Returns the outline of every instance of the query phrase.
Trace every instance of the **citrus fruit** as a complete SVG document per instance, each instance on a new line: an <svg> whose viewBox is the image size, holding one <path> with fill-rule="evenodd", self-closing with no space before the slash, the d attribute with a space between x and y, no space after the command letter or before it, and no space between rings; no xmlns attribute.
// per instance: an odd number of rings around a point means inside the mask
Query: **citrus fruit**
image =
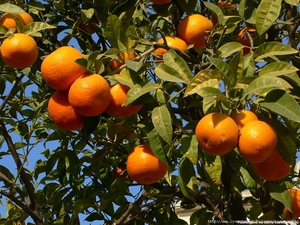
<svg viewBox="0 0 300 225"><path fill-rule="evenodd" d="M149 0L149 2L152 2L154 4L161 5L166 4L171 2L173 0Z"/></svg>
<svg viewBox="0 0 300 225"><path fill-rule="evenodd" d="M26 13L17 14L5 13L1 16L0 21L0 23L4 26L8 28L16 28L16 21L15 17L18 17L24 26L25 25L26 25L32 22L33 22L33 18L29 14L25 12Z"/></svg>
<svg viewBox="0 0 300 225"><path fill-rule="evenodd" d="M243 48L243 54L245 55L249 53L250 53L250 48L253 44L251 43L253 42L252 35L256 32L256 28L247 27L240 30L240 31L237 36L237 42L241 43L242 45L246 46L248 46Z"/></svg>
<svg viewBox="0 0 300 225"><path fill-rule="evenodd" d="M75 111L84 116L90 117L99 115L105 110L108 105L110 101L110 88L107 82L101 75L97 74L85 74L75 80L71 86L69 90L69 101L75 110Z"/></svg>
<svg viewBox="0 0 300 225"><path fill-rule="evenodd" d="M258 116L257 118L256 114L249 110L242 110L236 111L238 110L232 110L230 116L235 122L239 128L242 128L247 122L255 120L258 120Z"/></svg>
<svg viewBox="0 0 300 225"><path fill-rule="evenodd" d="M274 150L276 146L278 138L275 129L267 123L263 121L256 120L246 123L240 131L240 135L238 145L238 149L242 157L246 160L252 163L260 163L267 159L271 154Z"/></svg>
<svg viewBox="0 0 300 225"><path fill-rule="evenodd" d="M124 52L120 54L117 54L118 58L118 60L116 59L110 61L109 64L109 65L112 70L116 70L117 69L123 65L124 65L125 61L126 60L130 60L135 58L136 56L137 55L133 52L129 51L130 52Z"/></svg>
<svg viewBox="0 0 300 225"><path fill-rule="evenodd" d="M235 7L231 2L225 1L221 1L217 3L218 6L221 10L222 8L223 14L227 15L228 14L230 10L235 9ZM216 25L218 23L218 19L216 14L214 13L212 13L212 17L211 18L214 25Z"/></svg>
<svg viewBox="0 0 300 225"><path fill-rule="evenodd" d="M48 111L50 116L55 124L60 128L66 130L75 130L79 129L83 127L83 117L75 111L73 107L70 104L68 100L68 92L66 91L55 91L50 98L48 104Z"/></svg>
<svg viewBox="0 0 300 225"><path fill-rule="evenodd" d="M126 99L127 95L127 93L130 89L131 88L127 86L119 83L116 84L110 87L110 89L111 97L108 105L105 111L108 115L115 117L125 117L130 116L138 112L142 107L142 105L131 105L125 106L123 105Z"/></svg>
<svg viewBox="0 0 300 225"><path fill-rule="evenodd" d="M179 24L178 27L178 37L185 41L188 45L194 44L194 48L197 49L204 47L206 44L206 40L210 33L213 29L213 25L211 21L207 18L199 14L194 14L186 16Z"/></svg>
<svg viewBox="0 0 300 225"><path fill-rule="evenodd" d="M156 182L162 179L167 171L168 169L168 165L163 162L155 156L149 144L141 144L143 145L136 146L133 150L129 155L127 161L127 172L130 178L140 184L151 184Z"/></svg>
<svg viewBox="0 0 300 225"><path fill-rule="evenodd" d="M290 188L289 191L291 195L292 200L291 209L293 215L291 215L290 211L286 208L284 209L284 213L287 219L298 219L296 218L300 217L300 190L295 188Z"/></svg>
<svg viewBox="0 0 300 225"><path fill-rule="evenodd" d="M75 60L83 58L83 55L76 49L70 46L64 46L57 49L47 56L46 56L41 65L41 70L42 76L44 80L48 85L54 89L63 91L68 90L73 82L79 77L85 73L85 69L76 63Z"/></svg>
<svg viewBox="0 0 300 225"><path fill-rule="evenodd" d="M221 113L210 113L202 118L198 123L196 127L195 134L196 132L196 137L201 148L206 152L215 155L222 155L226 154L234 148L236 147L238 139L238 128L233 119L226 115Z"/></svg>
<svg viewBox="0 0 300 225"><path fill-rule="evenodd" d="M253 168L257 175L264 179L268 181L273 181L278 180L288 175L291 169L290 165L286 162L278 152L276 148L267 159L260 163L254 164L252 164Z"/></svg>
<svg viewBox="0 0 300 225"><path fill-rule="evenodd" d="M0 49L3 61L8 65L13 68L22 69L31 66L36 60L38 56L38 48L36 43L34 39L30 36L26 34L14 34L12 38L6 38L3 42Z"/></svg>
<svg viewBox="0 0 300 225"><path fill-rule="evenodd" d="M175 36L167 36L165 37L166 41L166 44L171 47L174 47L182 51L185 51L187 48L187 44L181 39ZM159 56L160 55L162 55L168 51L167 49L163 48L158 48L153 52L155 53ZM164 39L162 38L160 39L159 39L157 43L162 44L164 44Z"/></svg>

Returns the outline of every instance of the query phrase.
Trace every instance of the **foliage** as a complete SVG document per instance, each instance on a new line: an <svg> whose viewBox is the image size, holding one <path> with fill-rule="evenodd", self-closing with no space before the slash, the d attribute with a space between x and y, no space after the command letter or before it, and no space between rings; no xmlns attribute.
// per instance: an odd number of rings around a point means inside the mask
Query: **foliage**
<svg viewBox="0 0 300 225"><path fill-rule="evenodd" d="M273 182L266 182L255 174L250 164L240 157L236 149L224 156L212 156L202 151L198 146L194 131L198 121L209 112L221 112L229 115L232 109L252 109L262 121L266 121L274 127L279 137L277 149L287 162L294 168L300 144L299 139L300 109L300 83L299 72L300 64L298 27L300 22L298 0L247 0L231 0L237 8L226 12L217 7L217 1L175 0L168 4L159 6L145 0L132 0L58 1L47 0L43 1L1 1L0 11L15 13L27 11L33 16L35 22L17 29L34 37L39 47L39 58L32 67L21 70L11 69L1 60L0 95L0 127L1 161L12 158L17 169L12 171L11 167L0 166L1 195L6 199L7 217L0 220L0 224L12 224L17 221L32 221L36 224L80 224L80 217L89 223L115 224L187 224L176 215L175 210L178 206L189 209L202 206L191 215L191 224L207 224L221 220L283 220L283 207L290 209L291 201L287 188L298 185L298 174L293 172L286 178ZM144 104L139 113L123 119L110 117L104 113L99 116L85 118L83 129L76 131L64 131L55 126L47 112L47 103L54 90L46 85L40 74L40 66L43 59L57 48L66 45L75 45L86 57L77 62L91 72L103 75L111 83L118 81L131 87L124 104ZM176 27L184 15L199 12L209 18L214 11L219 21L211 34L207 46L200 51L195 51L191 45L185 53L172 48L164 55L162 60L156 58L153 52L157 48L165 45L155 43L161 36L176 35ZM124 166L129 152L137 145L149 141L155 154L164 162L169 163L169 170L162 181L151 185L141 186L130 180L114 177L114 171L119 166ZM251 52L243 56L243 45L235 41L237 33L246 26L256 27L257 31L253 36ZM133 50L139 55L135 60L126 60L119 75L108 67L109 60L117 59L118 52ZM95 31L92 35L80 25L89 22L94 17L99 18L100 23L91 23ZM1 41L15 32L0 25ZM243 199L242 192L249 189L251 196ZM249 208L243 208L243 204L249 204Z"/></svg>

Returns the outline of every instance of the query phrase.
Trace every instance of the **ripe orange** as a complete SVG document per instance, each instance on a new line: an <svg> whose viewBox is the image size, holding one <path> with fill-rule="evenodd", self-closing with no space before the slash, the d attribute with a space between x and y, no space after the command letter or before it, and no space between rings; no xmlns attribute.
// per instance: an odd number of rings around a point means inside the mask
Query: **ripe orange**
<svg viewBox="0 0 300 225"><path fill-rule="evenodd" d="M183 40L189 45L194 44L194 48L197 49L204 47L206 44L206 40L210 33L213 29L213 25L211 21L205 17L199 14L194 14L186 16L179 24L178 29L178 36Z"/></svg>
<svg viewBox="0 0 300 225"><path fill-rule="evenodd" d="M75 130L79 129L83 127L83 117L75 111L73 107L70 104L68 100L68 92L66 91L55 91L51 97L50 98L48 104L48 111L50 116L55 124L62 129L67 130Z"/></svg>
<svg viewBox="0 0 300 225"><path fill-rule="evenodd" d="M166 4L171 2L173 0L148 0L151 2L155 4L160 5Z"/></svg>
<svg viewBox="0 0 300 225"><path fill-rule="evenodd" d="M110 88L107 82L101 75L97 74L85 74L80 77L74 81L69 90L69 101L75 110L75 111L84 116L90 117L99 115L105 110L108 105L110 101Z"/></svg>
<svg viewBox="0 0 300 225"><path fill-rule="evenodd" d="M18 17L23 24L24 26L32 22L33 22L33 18L29 14L25 12L26 13L17 14L5 13L1 16L0 21L0 23L4 26L8 28L16 28L16 21L14 16Z"/></svg>
<svg viewBox="0 0 300 225"><path fill-rule="evenodd" d="M127 172L130 178L140 184L151 184L156 182L162 179L167 171L168 169L168 165L163 162L156 157L153 152L149 144L145 144L137 146L133 149L133 150L129 155L127 161Z"/></svg>
<svg viewBox="0 0 300 225"><path fill-rule="evenodd" d="M267 159L260 163L254 164L252 164L253 168L257 175L264 179L268 181L273 181L278 180L288 175L291 169L290 165L286 162L278 152L276 148Z"/></svg>
<svg viewBox="0 0 300 225"><path fill-rule="evenodd" d="M284 213L287 219L298 219L296 218L300 217L300 190L295 188L290 188L289 191L291 195L292 199L292 201L291 210L293 215L292 217L290 211L286 208L284 209Z"/></svg>
<svg viewBox="0 0 300 225"><path fill-rule="evenodd" d="M36 60L38 56L38 49L37 45L35 41L31 36L24 34L14 34L12 38L6 38L3 42L0 49L3 61L8 65L13 68L22 69L31 66Z"/></svg>
<svg viewBox="0 0 300 225"><path fill-rule="evenodd" d="M42 76L45 81L48 85L54 89L63 91L68 90L73 82L79 77L85 73L85 69L76 63L75 60L83 58L83 55L76 49L70 46L64 46L57 49L47 56L46 56L41 65L41 70Z"/></svg>
<svg viewBox="0 0 300 225"><path fill-rule="evenodd" d="M233 119L226 115L221 113L210 113L202 118L198 123L196 127L195 134L196 132L196 137L201 148L205 151L211 154L216 155L222 155L226 154L236 147L238 140L238 128Z"/></svg>
<svg viewBox="0 0 300 225"><path fill-rule="evenodd" d="M131 89L128 86L118 83L110 87L110 91L111 95L110 101L105 111L108 115L115 117L125 117L130 116L138 112L142 107L142 105L133 105L123 106L127 96L127 92Z"/></svg>
<svg viewBox="0 0 300 225"><path fill-rule="evenodd" d="M124 65L125 61L126 60L130 60L135 58L136 56L136 54L135 53L130 51L131 52L124 52L120 54L117 55L119 59L117 60L112 60L109 62L109 66L110 66L112 70L116 70L117 69L123 65Z"/></svg>
<svg viewBox="0 0 300 225"><path fill-rule="evenodd" d="M187 44L181 39L175 36L166 36L165 38L168 46L177 48L182 51L185 51L187 48ZM153 52L156 53L158 55L162 55L166 53L168 50L164 48L158 48ZM164 44L164 39L162 38L160 39L159 39L157 43L162 44Z"/></svg>
<svg viewBox="0 0 300 225"><path fill-rule="evenodd" d="M253 42L252 35L256 32L256 28L247 27L245 28L244 28L238 33L237 38L237 42L241 43L242 45L246 46L248 46L243 48L243 54L245 55L251 52L249 47L253 46L252 45L251 42Z"/></svg>
<svg viewBox="0 0 300 225"><path fill-rule="evenodd" d="M276 146L278 138L275 129L267 123L263 121L256 120L246 123L245 125L240 131L240 135L238 144L238 148L241 156L248 161L252 163L260 163L267 159L271 154L274 150Z"/></svg>
<svg viewBox="0 0 300 225"><path fill-rule="evenodd" d="M236 111L238 110L232 110L230 117L233 119L240 129L244 126L247 122L255 120L258 120L258 117L252 111L248 110L242 110Z"/></svg>

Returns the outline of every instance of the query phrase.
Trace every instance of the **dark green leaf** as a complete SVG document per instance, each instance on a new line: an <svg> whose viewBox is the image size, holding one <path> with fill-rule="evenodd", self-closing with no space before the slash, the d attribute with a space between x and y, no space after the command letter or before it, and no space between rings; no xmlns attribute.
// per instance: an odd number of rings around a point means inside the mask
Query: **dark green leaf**
<svg viewBox="0 0 300 225"><path fill-rule="evenodd" d="M180 189L185 197L192 200L194 199L193 195L191 194L189 189L187 186L191 178L191 177L195 176L195 172L193 166L193 165L188 158L184 157L183 157L180 162L179 167L179 185Z"/></svg>
<svg viewBox="0 0 300 225"><path fill-rule="evenodd" d="M167 164L168 164L167 156L166 155L164 151L163 146L160 139L159 135L156 129L154 129L150 132L149 133L149 142L151 146L151 148L154 154L163 162Z"/></svg>

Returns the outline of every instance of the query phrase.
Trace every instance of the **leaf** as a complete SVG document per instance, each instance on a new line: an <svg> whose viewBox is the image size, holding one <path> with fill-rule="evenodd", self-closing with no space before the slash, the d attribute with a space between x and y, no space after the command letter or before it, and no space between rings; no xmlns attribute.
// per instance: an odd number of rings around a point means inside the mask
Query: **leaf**
<svg viewBox="0 0 300 225"><path fill-rule="evenodd" d="M88 9L83 9L79 12L81 12L81 16L82 22L85 24L86 23L93 17L94 13L95 10L92 8Z"/></svg>
<svg viewBox="0 0 300 225"><path fill-rule="evenodd" d="M210 10L211 10L211 12L215 14L218 20L218 23L222 22L224 18L224 15L221 9L218 5L208 2L203 2L206 7Z"/></svg>
<svg viewBox="0 0 300 225"><path fill-rule="evenodd" d="M188 85L184 94L184 97L186 97L193 94L198 93L199 95L203 94L203 92L202 88L207 87L218 88L220 84L221 74L218 70L203 70L199 72L198 72L191 81Z"/></svg>
<svg viewBox="0 0 300 225"><path fill-rule="evenodd" d="M298 53L299 52L295 49L285 44L279 42L275 42L268 42L261 45L257 48L255 52L253 58L254 56L255 61L259 61L265 58L276 56L289 55Z"/></svg>
<svg viewBox="0 0 300 225"><path fill-rule="evenodd" d="M274 183L270 182L269 181L268 185L270 196L274 199L284 204L284 205L287 209L291 211L291 204L292 200L290 192L288 191L286 187L283 183L279 184Z"/></svg>
<svg viewBox="0 0 300 225"><path fill-rule="evenodd" d="M300 107L296 100L290 95L283 90L273 90L267 94L264 100L259 103L262 107L266 108L277 114L287 118L295 122L300 123Z"/></svg>
<svg viewBox="0 0 300 225"><path fill-rule="evenodd" d="M244 60L243 53L244 52L240 51L238 53L234 55L234 56L229 63L230 68L231 67L234 74L238 82L243 76L244 66Z"/></svg>
<svg viewBox="0 0 300 225"><path fill-rule="evenodd" d="M23 9L16 5L9 3L3 3L5 4L0 4L0 11L9 13L16 14L24 13L25 11Z"/></svg>
<svg viewBox="0 0 300 225"><path fill-rule="evenodd" d="M192 80L193 76L193 75L190 70L185 61L172 49L171 48L168 52L163 55L164 63L159 64L155 69L155 72L157 76L163 80L174 82L181 82L187 84Z"/></svg>
<svg viewBox="0 0 300 225"><path fill-rule="evenodd" d="M229 65L227 63L220 59L209 57L208 56L209 61L224 75L224 80L225 84L229 90L233 87L234 87L236 81L236 77L235 77L233 72Z"/></svg>
<svg viewBox="0 0 300 225"><path fill-rule="evenodd" d="M184 134L181 139L181 141L183 152L185 152L185 155L195 166L198 162L198 157L199 159L198 152L198 142L196 138L196 135L188 135Z"/></svg>
<svg viewBox="0 0 300 225"><path fill-rule="evenodd" d="M278 77L270 76L262 76L253 80L245 90L245 92L243 98L247 97L250 93L256 95L263 95L274 89L277 89L286 90L292 87L291 86L291 85L283 79Z"/></svg>
<svg viewBox="0 0 300 225"><path fill-rule="evenodd" d="M220 156L216 156L214 162L208 164L207 162L205 166L206 172L207 172L214 183L219 186L222 184L221 178L222 170L222 163L221 158Z"/></svg>
<svg viewBox="0 0 300 225"><path fill-rule="evenodd" d="M279 16L281 11L281 6L282 0L271 0L273 1L267 0L262 0L259 5L257 9L256 16L256 28L259 35L261 35L267 31L274 23Z"/></svg>
<svg viewBox="0 0 300 225"><path fill-rule="evenodd" d="M87 199L78 199L80 200L76 200L74 206L74 211L72 219L76 218L78 215L78 214L82 212L93 205L92 201L91 201Z"/></svg>
<svg viewBox="0 0 300 225"><path fill-rule="evenodd" d="M172 140L173 132L171 116L168 109L165 105L161 105L163 106L159 106L153 109L151 118L152 120L152 122L159 135L170 145L172 144Z"/></svg>
<svg viewBox="0 0 300 225"><path fill-rule="evenodd" d="M193 166L193 165L189 160L188 158L184 157L180 160L178 172L179 182L179 187L183 195L189 199L194 200L194 198L189 189L187 186L191 178L195 176L195 172Z"/></svg>
<svg viewBox="0 0 300 225"><path fill-rule="evenodd" d="M159 135L156 129L153 129L149 134L149 142L151 146L151 148L154 154L163 162L167 164L168 164L167 156L166 155L164 151L162 143L161 143Z"/></svg>
<svg viewBox="0 0 300 225"><path fill-rule="evenodd" d="M252 194L256 189L257 187L257 184L255 180L253 179L249 173L245 168L241 167L240 169L241 177L242 181L246 188L250 190Z"/></svg>
<svg viewBox="0 0 300 225"><path fill-rule="evenodd" d="M299 2L299 0L284 0L286 3L291 5L298 6Z"/></svg>
<svg viewBox="0 0 300 225"><path fill-rule="evenodd" d="M105 36L112 46L112 47L119 48L119 44L118 42L121 32L121 26L119 18L115 15L110 15L107 20L107 22L104 34Z"/></svg>
<svg viewBox="0 0 300 225"><path fill-rule="evenodd" d="M274 76L287 75L295 72L299 70L298 68L294 66L289 63L285 62L273 62L266 65L260 70L259 75L259 76L266 75Z"/></svg>
<svg viewBox="0 0 300 225"><path fill-rule="evenodd" d="M217 55L221 58L226 58L232 55L237 52L241 51L244 47L243 45L237 42L229 42L220 47L217 51Z"/></svg>

